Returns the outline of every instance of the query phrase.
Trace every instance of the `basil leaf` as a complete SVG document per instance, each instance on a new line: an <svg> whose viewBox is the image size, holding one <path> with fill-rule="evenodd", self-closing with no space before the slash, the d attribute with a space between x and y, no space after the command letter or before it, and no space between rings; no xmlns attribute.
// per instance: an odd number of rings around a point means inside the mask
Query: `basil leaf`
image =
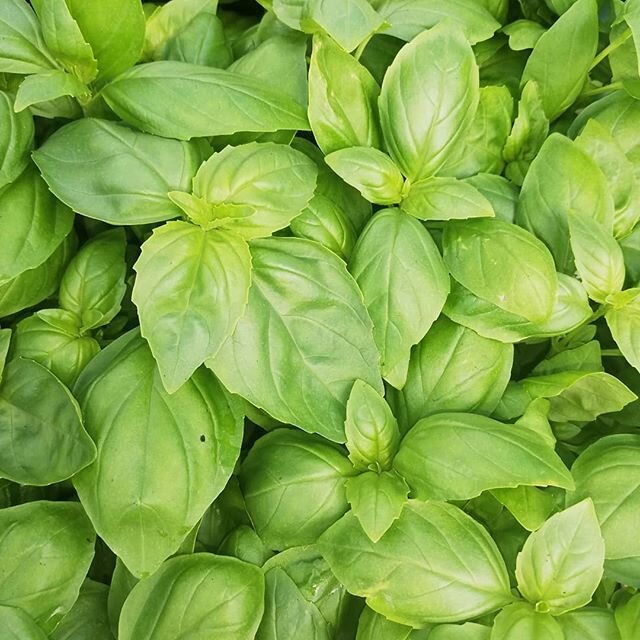
<svg viewBox="0 0 640 640"><path fill-rule="evenodd" d="M421 220L441 220L464 219L482 217L494 217L495 213L491 204L482 194L479 190L470 183L453 178L441 177L432 177L411 184L401 203L402 210Z"/></svg>
<svg viewBox="0 0 640 640"><path fill-rule="evenodd" d="M364 296L364 301L374 324L374 337L382 359L382 374L394 386L403 387L411 347L422 339L439 314L445 302L449 288L449 279L442 259L432 238L420 223L398 210L388 209L375 214L361 235L350 262L349 267Z"/></svg>
<svg viewBox="0 0 640 640"><path fill-rule="evenodd" d="M117 229L104 232L93 238L80 249L69 264L60 283L59 300L61 307L74 313L80 320L80 330L85 331L109 324L120 310L122 299L126 291L125 279L127 268L125 260L126 240L122 230Z"/></svg>
<svg viewBox="0 0 640 640"><path fill-rule="evenodd" d="M74 217L70 210L52 196L38 173L33 167L28 167L18 179L0 191L0 222L7 229L0 237L0 284L3 284L24 272L39 266L52 255L56 248L70 232Z"/></svg>
<svg viewBox="0 0 640 640"><path fill-rule="evenodd" d="M517 559L516 573L519 591L541 612L547 612L557 615L579 608L589 603L602 577L604 558L604 543L592 501L587 499L553 516L528 538Z"/></svg>
<svg viewBox="0 0 640 640"><path fill-rule="evenodd" d="M193 219L204 226L221 226L247 239L271 235L275 231L283 228L307 206L313 196L316 183L317 171L313 162L302 153L282 144L255 142L236 147L229 146L212 156L200 166L193 180L193 194L198 202L203 203L204 221ZM282 190L283 179L287 181L287 191Z"/></svg>
<svg viewBox="0 0 640 640"><path fill-rule="evenodd" d="M393 621L412 626L422 626L430 622L453 622L479 616L502 606L511 600L506 568L494 542L480 525L456 507L445 503L409 501L398 520L377 543L370 541L353 514L349 512L319 538L319 547L334 573L350 592L366 598L369 607ZM466 567L468 562L473 562L473 576Z"/></svg>
<svg viewBox="0 0 640 640"><path fill-rule="evenodd" d="M4 606L0 605L0 625L7 640L47 640L47 636L44 632L33 620L30 616L20 609L12 606Z"/></svg>
<svg viewBox="0 0 640 640"><path fill-rule="evenodd" d="M30 360L20 358L8 363L4 371L2 385L0 389L0 422L3 426L0 460L0 474L4 477L23 484L36 485L46 485L68 479L93 461L96 455L96 448L85 430L77 403L66 387L42 365ZM20 339L18 339L18 354L20 351Z"/></svg>
<svg viewBox="0 0 640 640"><path fill-rule="evenodd" d="M5 0L0 7L0 73L25 74L37 73L55 68L56 64L44 41L41 29L35 14L29 5L22 0Z"/></svg>
<svg viewBox="0 0 640 640"><path fill-rule="evenodd" d="M177 638L195 628L213 637L233 629L234 639L247 640L254 638L263 612L264 578L259 568L234 558L228 558L202 553L171 558L152 576L139 582L132 590L123 607L119 625L119 639L124 640L150 640L158 635Z"/></svg>
<svg viewBox="0 0 640 640"><path fill-rule="evenodd" d="M536 640L541 637L547 640L564 640L562 629L558 621L549 614L536 612L532 606L526 603L514 603L504 608L495 618L491 636L491 640Z"/></svg>
<svg viewBox="0 0 640 640"><path fill-rule="evenodd" d="M4 559L0 575L0 602L4 605L19 608L36 621L45 632L50 633L73 606L94 554L95 533L81 506L77 503L37 501L0 510L0 552Z"/></svg>
<svg viewBox="0 0 640 640"><path fill-rule="evenodd" d="M181 210L171 202L167 195L170 190L190 190L191 180L206 152L206 146L162 138L138 132L116 123L105 120L86 118L67 125L57 131L32 156L51 190L64 202L83 215L112 224L130 225L157 222L178 216Z"/></svg>
<svg viewBox="0 0 640 640"><path fill-rule="evenodd" d="M71 609L65 616L50 636L51 640L72 640L82 634L90 633L93 640L112 640L113 636L110 630L107 615L107 599L109 587L102 583L87 579L82 585L78 598Z"/></svg>
<svg viewBox="0 0 640 640"><path fill-rule="evenodd" d="M251 257L247 243L235 234L217 230L206 231L192 224L175 221L159 227L143 245L141 255L135 265L137 276L132 296L140 317L141 333L147 340L157 362L164 386L171 394L179 389L207 359L214 356L224 342L233 332L246 307L251 279Z"/></svg>
<svg viewBox="0 0 640 640"><path fill-rule="evenodd" d="M374 471L367 471L353 478L349 478L346 483L346 493L352 512L371 541L378 542L399 517L406 502L409 492L409 488L403 479L393 473L385 472L379 474Z"/></svg>
<svg viewBox="0 0 640 640"><path fill-rule="evenodd" d="M16 325L14 339L14 355L36 361L48 369L65 385L71 387L84 367L99 351L100 347L94 338L83 334L76 315L62 309L45 309L23 319Z"/></svg>
<svg viewBox="0 0 640 640"><path fill-rule="evenodd" d="M74 389L80 402L87 430L96 443L98 454L96 461L72 479L82 503L100 535L135 575L143 576L154 572L166 558L177 550L183 540L227 482L238 456L242 434L240 419L230 398L212 375L202 368L172 397L163 388L158 371L146 343L133 331L124 335L101 352L84 371ZM145 461L159 456L166 461L163 465L150 467ZM168 455L168 451L181 451L181 456Z"/></svg>
<svg viewBox="0 0 640 640"><path fill-rule="evenodd" d="M444 165L458 141L463 139L473 120L479 101L478 69L470 46L459 29L443 24L422 34L404 46L387 71L383 82L379 100L381 122L388 153L410 182L432 176Z"/></svg>
<svg viewBox="0 0 640 640"><path fill-rule="evenodd" d="M321 533L340 518L348 509L344 485L345 479L354 472L348 460L340 450L330 443L297 431L286 429L277 429L260 439L242 464L240 480L247 511L258 534L269 548L279 550L301 545L313 543Z"/></svg>
<svg viewBox="0 0 640 640"><path fill-rule="evenodd" d="M381 147L381 134L379 129L377 99L381 90L366 68L326 36L314 35L309 74L309 121L318 145L326 154L345 148L357 146L368 147Z"/></svg>
<svg viewBox="0 0 640 640"><path fill-rule="evenodd" d="M135 64L141 55L144 41L145 26L144 15L141 5L137 0L104 0L97 6L90 7L82 0L65 0L72 17L77 23L86 42L90 45L98 67L98 80L103 82L111 79Z"/></svg>
<svg viewBox="0 0 640 640"><path fill-rule="evenodd" d="M15 181L26 168L29 163L29 156L34 140L34 125L32 115L25 111L18 113L14 112L14 96L1 90L0 93L0 189Z"/></svg>
<svg viewBox="0 0 640 640"><path fill-rule="evenodd" d="M621 291L624 284L625 274L624 258L622 250L614 238L611 230L594 220L579 213L570 212L568 216L571 248L575 258L576 268L581 280L591 299L601 303L605 302L609 295L615 294Z"/></svg>
<svg viewBox="0 0 640 640"><path fill-rule="evenodd" d="M475 296L469 291L457 283L453 283L451 292L443 311L450 319L475 331L484 337L506 342L517 342L533 337L546 337L563 334L574 330L590 319L592 312L584 288L577 279L558 273L558 286L551 315L547 320L539 324L535 324L522 317L505 311L492 303Z"/></svg>
<svg viewBox="0 0 640 640"><path fill-rule="evenodd" d="M472 44L490 38L498 28L499 24L482 4L473 0L412 0L408 2L404 0L374 0L374 7L390 25L384 32L399 38L409 41L424 31L433 27L443 20L450 20L462 29L466 37Z"/></svg>
<svg viewBox="0 0 640 640"><path fill-rule="evenodd" d="M86 84L95 79L98 73L98 66L91 47L85 39L78 24L72 15L66 1L54 0L33 0L32 4L38 17L42 31L42 37L52 55L71 73L81 82Z"/></svg>
<svg viewBox="0 0 640 640"><path fill-rule="evenodd" d="M556 486L570 489L574 486L570 474L554 451L531 432L514 425L504 424L483 416L459 413L455 414L443 413L422 419L405 435L393 466L407 481L415 496L424 500L460 500L472 498L489 489L523 485L536 486ZM452 433L458 444L454 450L450 446Z"/></svg>
<svg viewBox="0 0 640 640"><path fill-rule="evenodd" d="M393 204L401 201L404 182L402 175L391 159L384 153L376 149L364 147L351 147L332 152L324 158L326 163L346 182L360 191L363 196L372 203L381 204Z"/></svg>
<svg viewBox="0 0 640 640"><path fill-rule="evenodd" d="M522 85L531 80L537 81L545 113L551 122L570 107L579 95L586 80L592 62L596 54L598 42L598 8L595 0L579 0L554 23L537 41L528 60L522 76ZM558 64L559 59L571 59L571 65Z"/></svg>
<svg viewBox="0 0 640 640"><path fill-rule="evenodd" d="M381 390L378 366L378 356L372 334L372 327L357 286L338 257L314 242L291 238L270 238L251 242L253 262L252 283L247 308L234 333L214 358L206 362L230 391L238 394L282 422L296 425L309 432L318 433L331 440L343 443L345 406L354 381L360 379Z"/></svg>
<svg viewBox="0 0 640 640"><path fill-rule="evenodd" d="M470 412L489 415L495 409L508 383L513 362L513 347L481 336L441 316L421 342L412 350L406 383L401 391L389 389L389 400L402 429L405 433L421 419L435 413L448 412Z"/></svg>
<svg viewBox="0 0 640 640"><path fill-rule="evenodd" d="M357 380L353 387L347 403L345 424L346 444L349 454L349 458L357 470L376 469L389 469L393 458L396 454L400 438L397 422L388 405L376 390L361 380Z"/></svg>
<svg viewBox="0 0 640 640"><path fill-rule="evenodd" d="M195 137L227 135L240 131L251 132L263 132L281 130L309 130L304 108L292 99L272 89L266 82L235 74L229 71L174 61L159 61L137 66L120 75L103 90L102 95L110 107L126 122L148 133L185 140ZM166 106L161 111L155 107L161 102Z"/></svg>
<svg viewBox="0 0 640 640"><path fill-rule="evenodd" d="M637 435L620 434L602 437L583 451L572 466L572 474L575 480L576 490L568 496L569 503L575 503L590 497L593 502L605 543L605 557L607 561L623 560L630 564L629 568L634 584L640 582L640 577L633 563L640 554L640 545L635 537L629 535L637 510L638 494L635 488L640 482L640 474L637 462L640 449L640 439ZM605 562L605 576L607 573L607 562Z"/></svg>
<svg viewBox="0 0 640 640"><path fill-rule="evenodd" d="M543 322L551 316L557 289L557 278L552 258L545 246L536 238L517 226L498 220L470 220L463 223L455 221L448 224L444 236L444 259L453 277L466 288L476 295L507 311L537 323Z"/></svg>
<svg viewBox="0 0 640 640"><path fill-rule="evenodd" d="M37 104L50 101L65 96L79 97L88 94L88 88L72 75L62 70L51 70L26 77L19 86L15 100L14 109L17 113Z"/></svg>

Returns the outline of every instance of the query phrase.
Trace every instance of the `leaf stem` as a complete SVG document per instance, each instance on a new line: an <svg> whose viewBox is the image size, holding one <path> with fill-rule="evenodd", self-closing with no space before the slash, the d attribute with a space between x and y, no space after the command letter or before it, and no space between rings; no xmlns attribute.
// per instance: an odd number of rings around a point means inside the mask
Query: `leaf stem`
<svg viewBox="0 0 640 640"><path fill-rule="evenodd" d="M591 65L589 70L592 70L613 52L617 49L628 40L631 35L631 29L626 29L619 37L610 42L608 46L603 49L594 59Z"/></svg>
<svg viewBox="0 0 640 640"><path fill-rule="evenodd" d="M625 356L621 353L619 349L602 349L601 351L601 355L605 357L623 357Z"/></svg>
<svg viewBox="0 0 640 640"><path fill-rule="evenodd" d="M623 84L621 80L610 84L599 87L585 91L580 95L580 98L595 96L600 94L618 90L623 88Z"/></svg>

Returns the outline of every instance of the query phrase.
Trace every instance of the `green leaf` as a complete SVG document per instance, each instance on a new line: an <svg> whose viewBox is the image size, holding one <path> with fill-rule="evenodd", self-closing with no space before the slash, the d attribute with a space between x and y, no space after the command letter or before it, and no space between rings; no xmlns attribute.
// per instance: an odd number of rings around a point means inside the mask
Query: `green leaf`
<svg viewBox="0 0 640 640"><path fill-rule="evenodd" d="M266 586L265 611L257 636L257 640L284 640L288 638L314 638L325 640L332 636L334 629L339 629L346 634L355 626L353 618L357 614L358 606L354 606L355 600L336 579L315 546L293 548L271 558L264 566Z"/></svg>
<svg viewBox="0 0 640 640"><path fill-rule="evenodd" d="M0 604L19 608L32 618L47 632L51 632L76 601L82 583L91 563L94 553L95 534L81 506L72 502L57 502L38 501L0 510L0 554L3 560L0 570Z"/></svg>
<svg viewBox="0 0 640 640"><path fill-rule="evenodd" d="M456 24L462 31L471 44L489 39L500 26L488 10L475 0L412 0L408 2L404 0L374 0L373 5L390 26L384 30L384 33L409 41L424 31L433 27L442 21L448 20Z"/></svg>
<svg viewBox="0 0 640 640"><path fill-rule="evenodd" d="M127 268L125 260L126 240L125 235L120 228L104 232L93 238L80 249L68 266L61 281L59 293L59 301L61 307L76 314L81 321L80 331L85 331L109 324L120 310L122 299L126 290L125 279Z"/></svg>
<svg viewBox="0 0 640 640"><path fill-rule="evenodd" d="M52 55L72 74L82 83L87 84L96 78L98 71L97 61L94 57L92 48L85 39L77 22L73 17L65 0L34 0L32 4L37 14L42 31L42 37Z"/></svg>
<svg viewBox="0 0 640 640"><path fill-rule="evenodd" d="M265 82L225 70L173 61L159 61L137 66L120 75L103 90L102 95L110 107L126 122L148 133L185 140L195 137L227 135L240 131L249 132L263 132L281 130L309 130L304 108L291 98L273 89ZM157 109L158 103L165 105L162 110Z"/></svg>
<svg viewBox="0 0 640 640"><path fill-rule="evenodd" d="M478 69L470 46L460 30L450 25L443 24L425 32L404 46L389 68L383 82L379 100L381 122L388 153L410 182L433 176L446 162L458 141L463 139L472 123L479 101Z"/></svg>
<svg viewBox="0 0 640 640"><path fill-rule="evenodd" d="M10 606L4 606L0 605L0 628L2 628L5 640L47 640L47 636L41 628L34 622L32 618L19 608Z"/></svg>
<svg viewBox="0 0 640 640"><path fill-rule="evenodd" d="M587 499L551 517L536 531L530 535L517 559L516 572L519 590L535 607L537 611L558 615L584 606L589 603L602 577L604 558L604 543L592 501Z"/></svg>
<svg viewBox="0 0 640 640"><path fill-rule="evenodd" d="M386 23L384 18L376 12L366 0L316 0L305 3L301 21L302 30L313 32L319 29L327 33L346 51L353 51L360 43L369 38Z"/></svg>
<svg viewBox="0 0 640 640"><path fill-rule="evenodd" d="M522 485L514 488L498 489L491 490L491 494L502 504L506 507L516 520L528 531L534 531L540 527L556 508L556 500L552 494L536 487Z"/></svg>
<svg viewBox="0 0 640 640"><path fill-rule="evenodd" d="M348 513L319 538L320 550L338 579L354 594L366 598L369 607L393 621L412 626L422 627L429 622L454 622L480 616L507 604L511 599L506 568L494 542L480 525L456 507L445 503L409 501L398 520L377 543L370 541L354 514ZM473 573L468 572L469 562L473 567Z"/></svg>
<svg viewBox="0 0 640 640"><path fill-rule="evenodd" d="M400 439L400 435L397 422L388 405L378 392L365 382L357 380L354 384L347 403L345 424L346 444L349 454L349 458L357 470L375 469L383 469L388 470L396 453Z"/></svg>
<svg viewBox="0 0 640 640"><path fill-rule="evenodd" d="M568 216L571 248L574 255L578 274L590 298L597 302L603 303L609 295L614 294L622 290L625 277L625 268L622 250L613 236L611 230L589 217L585 216L580 212L570 212Z"/></svg>
<svg viewBox="0 0 640 640"><path fill-rule="evenodd" d="M378 365L378 354L373 340L371 323L357 286L338 257L314 242L291 238L269 238L251 242L253 262L252 283L247 308L232 337L222 347L215 358L207 362L226 387L277 419L338 442L344 442L344 420L346 403L354 381L360 379L381 390Z"/></svg>
<svg viewBox="0 0 640 640"><path fill-rule="evenodd" d="M620 634L620 640L635 640L640 623L640 595L636 594L623 604L615 609L615 622Z"/></svg>
<svg viewBox="0 0 640 640"><path fill-rule="evenodd" d="M82 333L77 315L62 309L45 309L23 319L16 325L14 338L13 355L35 361L47 368L65 385L71 387L84 367L101 350L98 342L93 338Z"/></svg>
<svg viewBox="0 0 640 640"><path fill-rule="evenodd" d="M188 28L189 24L196 19L199 14L210 9L216 10L217 0L172 0L164 4L157 6L146 21L145 30L144 50L145 58L154 59L160 59L167 44Z"/></svg>
<svg viewBox="0 0 640 640"><path fill-rule="evenodd" d="M14 109L14 96L1 90L0 93L0 189L16 180L29 164L29 156L34 140L34 125L32 116L28 111L16 113Z"/></svg>
<svg viewBox="0 0 640 640"><path fill-rule="evenodd" d="M554 23L537 41L528 60L522 76L522 85L531 80L537 81L545 112L550 121L554 120L570 107L581 92L597 50L598 42L598 7L595 0L579 0ZM571 65L558 64L558 60L571 60Z"/></svg>
<svg viewBox="0 0 640 640"><path fill-rule="evenodd" d="M201 553L171 558L153 576L139 582L134 588L124 604L119 624L119 639L124 640L150 640L157 637L178 638L193 632L215 637L232 632L234 640L252 640L255 636L264 608L264 579L259 568L234 558L227 558Z"/></svg>
<svg viewBox="0 0 640 640"><path fill-rule="evenodd" d="M191 180L207 151L206 145L170 140L138 132L114 122L91 118L85 118L62 127L44 143L32 156L51 190L64 202L83 215L112 224L134 225L161 221L180 215L180 209L171 202L166 193L173 190L190 191Z"/></svg>
<svg viewBox="0 0 640 640"><path fill-rule="evenodd" d="M0 6L0 73L25 74L38 73L52 69L57 66L44 41L41 29L35 14L28 3L23 0L4 0Z"/></svg>
<svg viewBox="0 0 640 640"><path fill-rule="evenodd" d="M107 600L109 587L102 583L87 579L82 586L78 598L71 609L56 628L50 638L52 640L81 640L85 638L93 640L114 640L109 625L107 611Z"/></svg>
<svg viewBox="0 0 640 640"><path fill-rule="evenodd" d="M51 255L69 233L73 224L74 217L71 211L53 196L35 168L31 166L24 171L20 177L0 191L0 224L4 232L0 235L0 284L3 284L24 272L39 266Z"/></svg>
<svg viewBox="0 0 640 640"><path fill-rule="evenodd" d="M0 459L0 475L19 483L31 485L46 485L68 479L93 461L96 455L96 448L85 430L78 405L68 389L51 373L43 366L33 361L20 358L9 363L4 370L2 385L0 389L0 417L2 440Z"/></svg>
<svg viewBox="0 0 640 640"><path fill-rule="evenodd" d="M425 625L421 630L414 630L410 627L393 622L382 615L377 613L365 605L360 616L359 621L356 640L377 640L380 638L385 638L385 640L426 640L433 627L432 625Z"/></svg>
<svg viewBox="0 0 640 640"><path fill-rule="evenodd" d="M108 596L107 607L110 627L113 634L117 634L118 623L122 607L132 589L140 581L130 573L120 558L116 558L115 568L113 572Z"/></svg>
<svg viewBox="0 0 640 640"><path fill-rule="evenodd" d="M564 640L601 640L603 637L611 640L632 640L631 635L628 639L620 636L613 613L611 610L598 609L589 607L562 615L556 619L561 626L564 636Z"/></svg>
<svg viewBox="0 0 640 640"><path fill-rule="evenodd" d="M277 35L269 38L231 64L227 70L247 75L266 82L273 88L288 96L306 108L308 100L307 58L306 60L307 39L300 34L290 33L286 35Z"/></svg>
<svg viewBox="0 0 640 640"><path fill-rule="evenodd" d="M537 83L533 81L528 81L523 88L518 105L518 114L503 149L503 157L508 164L506 170L506 175L517 184L522 184L530 166L546 139L549 131L549 121L544 110Z"/></svg>
<svg viewBox="0 0 640 640"><path fill-rule="evenodd" d="M440 175L453 176L463 178L482 173L500 174L504 168L503 149L511 128L513 107L513 99L509 90L506 86L486 86L480 88L478 108L468 131L440 171Z"/></svg>
<svg viewBox="0 0 640 640"><path fill-rule="evenodd" d="M489 202L494 210L496 217L507 222L513 222L515 217L515 213L519 195L519 190L517 186L507 179L502 176L481 173L477 175L466 178L465 181L475 187Z"/></svg>
<svg viewBox="0 0 640 640"><path fill-rule="evenodd" d="M36 305L54 293L58 287L65 268L76 248L76 237L73 231L68 234L43 263L36 267L23 272L14 278L0 285L0 318L5 317L32 306Z"/></svg>
<svg viewBox="0 0 640 640"><path fill-rule="evenodd" d="M607 311L605 315L607 324L618 347L628 362L634 367L640 371L640 344L638 340L640 328L640 290L636 289L624 291L623 295L627 294L634 296L621 304L613 304Z"/></svg>
<svg viewBox="0 0 640 640"><path fill-rule="evenodd" d="M490 640L541 640L565 640L560 623L549 614L536 612L532 606L523 602L518 602L505 607L495 618Z"/></svg>
<svg viewBox="0 0 640 640"><path fill-rule="evenodd" d="M218 230L206 231L192 224L175 221L159 227L143 245L141 255L135 265L137 275L132 298L138 309L142 334L147 340L157 362L164 386L171 393L179 389L208 358L215 356L223 343L233 332L246 307L251 281L251 256L247 243L237 235Z"/></svg>
<svg viewBox="0 0 640 640"><path fill-rule="evenodd" d="M444 305L449 289L449 277L439 252L428 231L416 220L396 209L386 209L376 214L361 234L348 266L363 294L365 304L374 324L374 338L382 359L382 374L392 385L400 387L404 384L410 349L422 339L438 316Z"/></svg>
<svg viewBox="0 0 640 640"><path fill-rule="evenodd" d="M98 454L96 461L72 479L81 501L99 534L134 574L140 576L153 573L169 555L173 554L227 482L238 457L242 435L241 421L232 401L211 373L202 368L176 394L170 395L165 391L151 353L143 339L134 331L126 334L103 350L87 367L76 384L75 391L81 405L87 430L96 443ZM149 465L146 460L164 460L162 465Z"/></svg>
<svg viewBox="0 0 640 640"><path fill-rule="evenodd" d="M411 184L402 201L401 206L402 210L421 220L443 220L462 219L482 217L494 217L495 213L489 201L483 196L479 190L470 183L453 178L443 177L432 177Z"/></svg>
<svg viewBox="0 0 640 640"><path fill-rule="evenodd" d="M601 414L618 411L636 399L636 395L614 376L603 372L569 371L542 376L534 376L524 379L521 383L531 398L549 398L551 403L549 419L558 422L578 421L591 422Z"/></svg>
<svg viewBox="0 0 640 640"><path fill-rule="evenodd" d="M552 313L557 290L557 278L552 258L545 246L536 238L519 227L499 220L487 220L479 219L462 222L454 221L447 225L443 239L445 261L453 277L474 294L509 312L523 317L535 323L545 322Z"/></svg>
<svg viewBox="0 0 640 640"><path fill-rule="evenodd" d="M406 433L419 420L432 414L444 412L470 412L488 415L493 412L504 392L510 377L513 360L513 347L481 336L441 316L421 342L412 350L406 383L400 392L389 388L389 401L400 423L402 432Z"/></svg>
<svg viewBox="0 0 640 640"><path fill-rule="evenodd" d="M145 31L145 19L141 4L136 0L103 0L97 5L89 5L83 0L65 0L72 17L76 21L85 40L90 46L97 62L98 70L97 80L103 82L111 79L135 64L139 60L143 47Z"/></svg>
<svg viewBox="0 0 640 640"><path fill-rule="evenodd" d="M474 330L482 336L504 342L517 342L532 337L548 337L568 333L588 321L592 314L585 291L579 281L563 274L558 274L558 288L551 315L547 321L536 325L520 316L506 312L493 304L475 296L468 290L454 282L451 293L444 308L444 313L452 320Z"/></svg>
<svg viewBox="0 0 640 640"><path fill-rule="evenodd" d="M72 75L62 70L51 70L26 77L19 86L16 96L14 109L17 113L29 107L65 96L79 97L88 95L88 90L86 86Z"/></svg>
<svg viewBox="0 0 640 640"><path fill-rule="evenodd" d="M233 59L231 48L226 36L223 22L216 14L215 1L210 1L196 14L190 22L163 46L160 55L153 58L173 60L219 68L227 68Z"/></svg>
<svg viewBox="0 0 640 640"><path fill-rule="evenodd" d="M403 479L394 473L384 472L379 474L374 471L367 471L346 481L346 493L352 512L371 541L378 542L399 517L407 501L409 488Z"/></svg>
<svg viewBox="0 0 640 640"><path fill-rule="evenodd" d="M285 227L307 206L313 196L316 184L317 170L314 163L302 153L284 144L254 142L237 147L228 146L213 155L202 164L193 180L193 195L211 209L211 219L209 224L223 227L247 239L265 236Z"/></svg>
<svg viewBox="0 0 640 640"><path fill-rule="evenodd" d="M634 435L621 434L602 437L583 451L573 465L572 471L577 489L568 496L568 503L575 503L590 497L593 501L605 543L605 559L610 560L622 560L630 565L640 554L640 541L633 534L639 506L640 466L640 436ZM640 577L636 574L634 579L637 584ZM605 562L605 575L608 568ZM633 566L629 567L633 574Z"/></svg>
<svg viewBox="0 0 640 640"><path fill-rule="evenodd" d="M364 66L343 50L330 38L320 35L314 35L309 74L309 122L319 147L326 154L342 149L356 146L373 147L381 147L381 135L378 122L378 110L377 101L380 90L376 82Z"/></svg>
<svg viewBox="0 0 640 640"><path fill-rule="evenodd" d="M518 426L505 424L483 416L459 413L443 413L422 419L405 435L393 466L407 481L415 497L424 500L462 500L472 498L489 489L523 486L556 486L569 489L574 488L571 475L555 452L533 432ZM455 437L456 447L451 447L451 437Z"/></svg>
<svg viewBox="0 0 640 640"><path fill-rule="evenodd" d="M503 27L501 31L509 36L509 47L513 50L518 51L522 50L533 49L540 38L546 31L545 27L538 22L532 20L522 19L518 19Z"/></svg>
<svg viewBox="0 0 640 640"><path fill-rule="evenodd" d="M346 182L360 191L363 196L372 203L384 205L398 203L402 198L404 180L399 170L386 154L374 148L362 147L351 147L332 152L324 158L326 163Z"/></svg>
<svg viewBox="0 0 640 640"><path fill-rule="evenodd" d="M576 144L595 161L605 176L614 202L614 215L613 224L614 234L617 238L627 235L637 223L640 216L640 189L636 183L634 172L634 166L624 153L621 146L609 133L604 127L595 120L589 120L582 132L576 139Z"/></svg>
<svg viewBox="0 0 640 640"><path fill-rule="evenodd" d="M342 451L330 443L315 437L291 429L278 429L261 438L251 450L242 465L240 479L247 511L258 534L270 548L279 550L295 546L313 543L321 533L340 518L348 509L344 485L345 478L353 474L353 467Z"/></svg>

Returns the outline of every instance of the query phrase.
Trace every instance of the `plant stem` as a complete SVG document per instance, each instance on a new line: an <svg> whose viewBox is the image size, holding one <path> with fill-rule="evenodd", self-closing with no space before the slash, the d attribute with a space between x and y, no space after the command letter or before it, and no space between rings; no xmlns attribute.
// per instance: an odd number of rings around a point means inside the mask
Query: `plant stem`
<svg viewBox="0 0 640 640"><path fill-rule="evenodd" d="M594 59L592 64L589 70L593 69L612 53L614 51L627 41L631 35L631 31L628 29L626 29L621 36L610 42L608 46L603 49Z"/></svg>
<svg viewBox="0 0 640 640"><path fill-rule="evenodd" d="M601 355L605 357L624 357L622 353L621 353L619 349L602 349L601 351Z"/></svg>
<svg viewBox="0 0 640 640"><path fill-rule="evenodd" d="M622 81L618 81L610 84L585 91L580 95L580 98L594 96L624 88Z"/></svg>

